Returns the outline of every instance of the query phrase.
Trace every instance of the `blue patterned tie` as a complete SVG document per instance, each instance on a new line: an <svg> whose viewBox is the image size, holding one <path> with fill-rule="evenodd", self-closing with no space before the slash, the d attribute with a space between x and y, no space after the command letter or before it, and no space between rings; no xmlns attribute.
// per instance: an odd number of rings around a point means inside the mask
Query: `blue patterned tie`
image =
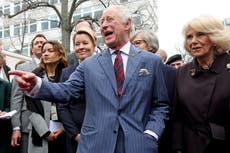
<svg viewBox="0 0 230 153"><path fill-rule="evenodd" d="M118 50L118 51L113 52L117 55L115 59L114 65L114 69L117 83L118 93L119 98L122 94L122 90L124 81L124 73L123 62L121 54L121 51Z"/></svg>

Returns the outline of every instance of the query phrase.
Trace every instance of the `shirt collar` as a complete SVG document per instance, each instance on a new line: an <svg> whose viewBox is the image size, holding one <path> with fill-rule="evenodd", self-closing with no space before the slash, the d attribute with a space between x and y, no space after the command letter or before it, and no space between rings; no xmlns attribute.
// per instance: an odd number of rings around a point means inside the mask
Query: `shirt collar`
<svg viewBox="0 0 230 153"><path fill-rule="evenodd" d="M118 50L123 51L121 52L127 55L129 55L130 48L131 44L129 40L121 49ZM110 48L109 49L111 55L116 51Z"/></svg>
<svg viewBox="0 0 230 153"><path fill-rule="evenodd" d="M40 59L39 59L36 57L34 57L34 59L37 65L41 64L40 63Z"/></svg>

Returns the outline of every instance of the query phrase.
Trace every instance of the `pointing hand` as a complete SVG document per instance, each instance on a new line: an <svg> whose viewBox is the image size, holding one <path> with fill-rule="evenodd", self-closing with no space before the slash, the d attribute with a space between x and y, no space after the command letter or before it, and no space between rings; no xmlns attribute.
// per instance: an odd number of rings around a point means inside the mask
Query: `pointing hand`
<svg viewBox="0 0 230 153"><path fill-rule="evenodd" d="M8 74L11 75L15 75L17 76L16 81L18 82L19 88L23 91L28 91L32 89L33 89L37 82L37 77L34 73L23 71L16 70L14 71L9 71Z"/></svg>

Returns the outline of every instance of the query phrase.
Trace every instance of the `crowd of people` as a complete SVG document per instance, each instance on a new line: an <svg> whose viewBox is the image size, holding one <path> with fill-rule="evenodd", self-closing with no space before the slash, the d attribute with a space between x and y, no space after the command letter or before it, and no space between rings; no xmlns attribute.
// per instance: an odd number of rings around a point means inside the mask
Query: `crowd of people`
<svg viewBox="0 0 230 153"><path fill-rule="evenodd" d="M74 52L67 56L65 51L60 42L53 40L49 40L42 34L37 34L31 42L31 53L32 61L18 64L16 70L2 73L0 80L0 116L11 110L17 110L16 114L9 119L0 119L0 131L7 131L0 135L0 152L7 153L115 153L230 153L230 91L228 90L230 73L230 36L226 31L221 20L210 16L200 16L191 20L183 28L184 42L184 47L193 58L191 62L186 62L180 53L167 58L167 53L159 47L159 40L154 32L144 30L132 31L131 15L128 9L118 4L107 8L103 11L100 22L100 31L107 48L103 50L96 46L96 35L91 23L83 20L77 22L73 39ZM4 56L0 55L0 72L6 64ZM6 78L8 74L14 76L12 82Z"/></svg>

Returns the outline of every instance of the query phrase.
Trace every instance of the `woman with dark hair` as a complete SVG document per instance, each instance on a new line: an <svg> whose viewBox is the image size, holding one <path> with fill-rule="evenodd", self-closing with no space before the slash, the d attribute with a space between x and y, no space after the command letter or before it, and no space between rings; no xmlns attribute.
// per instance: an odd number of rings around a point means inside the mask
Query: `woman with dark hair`
<svg viewBox="0 0 230 153"><path fill-rule="evenodd" d="M65 142L65 138L64 129L61 122L59 120L57 114L56 104L53 102L46 102L48 101L29 99L31 100L27 100L27 104L28 110L33 111L29 118L31 123L29 128L30 130L29 144L28 149L28 153L65 153L66 151ZM52 82L58 82L61 75L62 69L68 65L65 51L62 46L58 41L46 41L42 47L42 54L41 61L39 67L34 70L33 73L42 78L44 78ZM25 97L28 98L30 97Z"/></svg>
<svg viewBox="0 0 230 153"><path fill-rule="evenodd" d="M185 25L183 33L185 41L184 42L185 49L193 56L193 61L190 62L179 68L177 73L176 88L173 111L173 132L172 130L173 140L172 142L174 151L180 153L229 153L230 151L230 106L230 92L229 88L230 84L230 56L227 52L230 48L230 37L224 27L222 21L211 16L200 16L190 21Z"/></svg>

